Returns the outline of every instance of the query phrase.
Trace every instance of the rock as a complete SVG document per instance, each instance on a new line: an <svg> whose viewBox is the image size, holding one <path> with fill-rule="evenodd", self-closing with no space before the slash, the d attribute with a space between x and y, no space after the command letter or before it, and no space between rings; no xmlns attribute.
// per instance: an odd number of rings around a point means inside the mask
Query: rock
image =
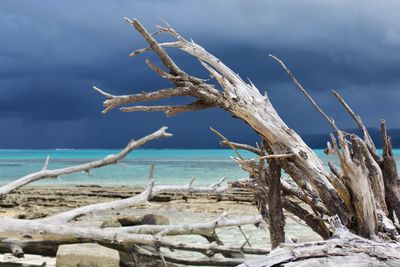
<svg viewBox="0 0 400 267"><path fill-rule="evenodd" d="M48 212L43 211L39 210L30 209L28 210L24 211L26 212L16 214L16 217L19 219L35 219L47 217L49 215Z"/></svg>
<svg viewBox="0 0 400 267"><path fill-rule="evenodd" d="M140 225L141 223L141 218L142 216L121 216L117 218L117 221L123 226L129 226Z"/></svg>
<svg viewBox="0 0 400 267"><path fill-rule="evenodd" d="M142 223L140 224L157 225L164 225L169 224L169 220L166 216L158 214L147 214L142 217Z"/></svg>
<svg viewBox="0 0 400 267"><path fill-rule="evenodd" d="M121 227L122 226L120 222L119 222L117 218L112 218L105 220L100 226L100 228L117 227Z"/></svg>
<svg viewBox="0 0 400 267"><path fill-rule="evenodd" d="M127 226L142 225L146 224L151 225L162 225L169 224L169 220L166 216L158 214L145 214L147 215L139 216L130 216L118 217L117 220L122 226Z"/></svg>
<svg viewBox="0 0 400 267"><path fill-rule="evenodd" d="M56 267L120 267L120 259L119 252L115 250L97 244L91 243L82 243L80 244L75 244L63 245L59 246L56 257Z"/></svg>

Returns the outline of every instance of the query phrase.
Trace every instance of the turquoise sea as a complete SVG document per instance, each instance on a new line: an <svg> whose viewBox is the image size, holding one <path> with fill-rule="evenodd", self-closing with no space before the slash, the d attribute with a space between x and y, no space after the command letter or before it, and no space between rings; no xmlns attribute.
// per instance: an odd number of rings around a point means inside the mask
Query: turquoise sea
<svg viewBox="0 0 400 267"><path fill-rule="evenodd" d="M229 156L235 156L234 151L227 149L140 149L130 153L127 157L116 165L112 165L92 170L91 176L81 173L62 176L61 180L55 179L46 179L32 184L43 185L47 184L58 185L88 184L111 185L145 185L150 165L155 163L155 180L157 184L183 184L188 182L191 178L196 177L196 185L206 185L218 181L221 177L226 177L230 180L246 177L246 173L231 160ZM0 151L0 184L6 183L41 169L47 156L50 156L49 169L60 168L83 163L117 153L120 150L110 150L96 149L86 150L82 149L60 150L31 150L5 149ZM325 162L336 161L335 157L325 155L322 150L314 150ZM241 151L242 156L250 158L256 157L251 152ZM400 149L394 149L396 161L400 163Z"/></svg>

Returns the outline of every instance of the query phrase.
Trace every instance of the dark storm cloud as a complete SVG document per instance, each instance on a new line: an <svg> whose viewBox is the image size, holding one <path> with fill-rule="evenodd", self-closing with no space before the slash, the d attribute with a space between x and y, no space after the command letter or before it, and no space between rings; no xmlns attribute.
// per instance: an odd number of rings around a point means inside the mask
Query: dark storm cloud
<svg viewBox="0 0 400 267"><path fill-rule="evenodd" d="M281 68L267 56L269 52L283 58L302 83L323 107L344 128L353 127L352 122L330 94L331 89L338 89L369 126L376 126L380 117L386 117L392 127L400 127L398 104L400 100L400 21L398 14L400 3L393 1L240 1L77 1L5 1L0 2L0 120L2 127L1 147L114 147L123 145L132 137L137 138L164 125L169 125L176 137L153 144L160 147L207 147L215 145L217 140L207 127L214 126L233 138L245 141L256 141L255 135L241 122L235 120L222 111L212 110L180 115L168 119L163 113L145 114L125 114L115 111L105 115L100 114L102 98L90 89L93 84L117 94L129 93L160 88L169 85L145 66L144 59L148 57L157 60L151 53L131 59L126 56L129 52L147 45L122 19L123 16L136 17L151 30L163 17L183 35L194 40L219 57L244 78L249 77L261 91L267 91L276 108L289 125L302 133L325 132L329 130L326 124L293 86ZM195 59L171 49L171 54L179 65L189 72L204 77L208 76ZM185 103L186 99L177 99L175 103Z"/></svg>

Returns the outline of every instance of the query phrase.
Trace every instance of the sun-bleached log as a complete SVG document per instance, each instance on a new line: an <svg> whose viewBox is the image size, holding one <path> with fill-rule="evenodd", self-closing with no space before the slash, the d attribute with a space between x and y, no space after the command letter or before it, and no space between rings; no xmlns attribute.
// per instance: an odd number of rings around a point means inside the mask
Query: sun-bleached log
<svg viewBox="0 0 400 267"><path fill-rule="evenodd" d="M162 254L156 252L148 249L144 249L143 247L136 246L133 253L140 255L158 259L162 258L166 261L173 263L186 265L193 266L236 266L244 262L247 259L241 258L243 259L237 258L219 258L215 257L209 258L210 257L194 258L184 258L180 256L173 255L170 253L163 252Z"/></svg>
<svg viewBox="0 0 400 267"><path fill-rule="evenodd" d="M36 181L47 178L54 178L59 176L73 173L78 172L85 172L89 173L90 169L102 167L107 165L114 164L118 161L122 159L127 155L133 150L138 148L143 145L149 141L154 140L159 138L170 137L173 135L166 132L167 128L164 126L155 132L140 139L136 141L134 140L130 141L126 147L117 154L109 155L105 158L82 164L69 167L51 170L48 169L49 157L47 158L43 169L39 171L25 176L17 180L0 187L0 197L5 195L10 192L27 184Z"/></svg>
<svg viewBox="0 0 400 267"><path fill-rule="evenodd" d="M164 235L190 235L194 234L199 235L210 235L218 228L237 226L248 225L254 225L258 226L263 223L262 217L258 215L252 216L241 217L233 219L227 218L226 214L222 214L222 215L213 220L204 222L192 223L179 224L171 225L147 225L129 226L120 228L120 231L139 234L156 234L161 233Z"/></svg>
<svg viewBox="0 0 400 267"><path fill-rule="evenodd" d="M29 235L29 241L36 240L40 243L39 239L45 243L51 241L59 244L68 243L91 242L97 242L106 246L123 250L134 244L137 245L146 245L154 247L162 247L171 248L188 251L194 251L206 253L214 252L215 253L238 253L242 252L248 254L259 254L257 255L267 254L270 250L245 247L238 247L214 244L190 243L171 241L159 235L154 235L134 234L119 230L119 228L111 228L101 229L90 227L79 227L66 224L54 224L43 222L36 220L26 220L6 218L0 218L0 236L7 236L11 235L23 237ZM15 244L23 248L23 242L16 241ZM11 251L10 241L7 245Z"/></svg>
<svg viewBox="0 0 400 267"><path fill-rule="evenodd" d="M247 247L241 246L231 246L214 244L214 243L209 244L191 243L170 241L166 239L156 238L156 245L167 248L188 251L199 252L212 255L216 253L242 253L254 255L265 255L269 253L270 249L258 248Z"/></svg>
<svg viewBox="0 0 400 267"><path fill-rule="evenodd" d="M146 189L140 194L125 199L93 204L74 209L41 219L36 219L45 222L57 223L67 222L79 217L90 214L95 214L103 211L120 209L128 207L147 203L151 198L163 193L173 192L190 193L224 193L229 187L229 185L221 185L222 181L216 184L209 186L193 186L195 179L194 177L187 185L154 185L154 180L153 175L154 169L154 165L151 165L150 172Z"/></svg>
<svg viewBox="0 0 400 267"><path fill-rule="evenodd" d="M284 266L349 266L400 266L400 243L390 243L378 242L363 238L352 233L342 225L338 219L334 217L331 220L331 225L334 230L334 234L332 239L316 242L310 242L299 244L283 244L278 248L272 251L265 257L247 260L238 267Z"/></svg>
<svg viewBox="0 0 400 267"><path fill-rule="evenodd" d="M70 221L74 219L88 214L92 214L114 209L115 210L120 209L131 206L139 205L147 202L154 186L154 163L150 168L150 173L148 178L148 182L147 186L143 192L138 195L123 199L119 200L111 201L103 203L98 203L81 207L64 212L48 217L41 219L36 219L43 222L62 223Z"/></svg>

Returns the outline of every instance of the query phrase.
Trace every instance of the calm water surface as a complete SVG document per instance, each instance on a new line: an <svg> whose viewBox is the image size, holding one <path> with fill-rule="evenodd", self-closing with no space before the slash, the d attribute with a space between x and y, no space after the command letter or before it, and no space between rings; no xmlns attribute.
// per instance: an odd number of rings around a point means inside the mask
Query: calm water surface
<svg viewBox="0 0 400 267"><path fill-rule="evenodd" d="M62 181L55 179L48 179L36 182L34 184L46 184L61 185L84 184L119 185L145 185L149 168L153 162L156 166L155 173L156 184L175 184L186 183L193 177L197 177L196 184L201 185L206 185L214 182L225 176L230 180L246 177L246 173L239 168L229 157L236 155L232 150L224 149L140 149L133 152L117 164L92 170L92 177L82 173L61 176ZM103 150L99 149L91 150L12 150L0 150L0 185L41 169L47 156L50 156L49 168L54 169L83 163L117 153L120 150ZM322 150L314 150L325 162L337 160L332 156L326 156ZM245 158L252 158L256 155L246 151L240 151ZM395 148L394 152L397 162L400 162L400 150Z"/></svg>

